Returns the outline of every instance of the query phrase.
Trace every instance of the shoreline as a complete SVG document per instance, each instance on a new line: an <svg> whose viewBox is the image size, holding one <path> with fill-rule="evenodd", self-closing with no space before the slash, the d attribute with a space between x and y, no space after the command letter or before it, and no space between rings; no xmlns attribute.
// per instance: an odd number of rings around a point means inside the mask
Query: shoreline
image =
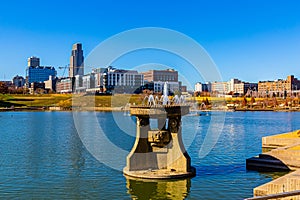
<svg viewBox="0 0 300 200"><path fill-rule="evenodd" d="M0 112L5 112L34 111L86 111L107 112L122 112L129 111L129 109L124 107L125 106L117 107L91 107L77 108L73 109L71 108L55 107L38 106L34 107L22 107L4 108L0 108ZM221 109L215 108L217 109L197 110L191 110L191 112L212 112L216 111L231 112L300 112L300 108L296 107L297 108L279 108L281 109L275 108L266 108L262 109L262 108L257 109L249 108L241 108L229 109L231 108L225 109Z"/></svg>
<svg viewBox="0 0 300 200"><path fill-rule="evenodd" d="M253 190L253 198L247 198L250 199L259 199L261 196L261 199L267 199L273 195L273 198L278 198L282 195L287 195L281 197L291 197L288 199L293 199L293 193L297 192L298 196L300 193L300 164L299 160L300 156L300 130L295 130L295 131L273 135L262 137L262 153L257 156L247 159L246 162L247 169L251 166L250 170L263 171L281 171L284 166L284 171L288 173L284 175L271 181L256 187Z"/></svg>

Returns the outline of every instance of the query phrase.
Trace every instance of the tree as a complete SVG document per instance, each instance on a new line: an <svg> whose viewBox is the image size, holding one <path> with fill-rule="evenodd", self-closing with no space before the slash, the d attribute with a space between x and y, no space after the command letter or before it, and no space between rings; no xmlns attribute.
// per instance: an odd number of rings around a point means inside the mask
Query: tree
<svg viewBox="0 0 300 200"><path fill-rule="evenodd" d="M7 86L4 82L0 82L0 93L4 94L8 93L8 87Z"/></svg>
<svg viewBox="0 0 300 200"><path fill-rule="evenodd" d="M246 97L244 97L242 103L243 108L244 107L247 106L247 101Z"/></svg>
<svg viewBox="0 0 300 200"><path fill-rule="evenodd" d="M277 107L278 106L278 102L275 96L273 99L274 107Z"/></svg>
<svg viewBox="0 0 300 200"><path fill-rule="evenodd" d="M205 100L205 105L210 105L210 103L207 97Z"/></svg>

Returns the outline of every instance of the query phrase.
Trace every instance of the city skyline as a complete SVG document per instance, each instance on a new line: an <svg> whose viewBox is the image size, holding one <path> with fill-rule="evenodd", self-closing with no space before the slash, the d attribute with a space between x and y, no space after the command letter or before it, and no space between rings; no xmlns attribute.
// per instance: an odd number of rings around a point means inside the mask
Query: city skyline
<svg viewBox="0 0 300 200"><path fill-rule="evenodd" d="M201 1L191 1L187 3L173 3L153 1L152 3L142 3L134 1L130 3L120 2L113 4L106 2L87 1L83 4L78 1L74 1L74 5L80 5L81 15L75 18L70 14L74 11L68 8L69 4L65 2L40 2L31 0L24 2L19 2L17 6L11 2L4 2L0 14L0 42L4 48L0 49L0 57L2 61L0 65L0 80L9 80L16 75L25 75L26 59L32 55L42 58L45 65L53 66L58 70L59 66L69 65L70 49L74 43L79 42L84 45L85 58L100 43L106 39L120 32L130 29L141 27L162 27L172 29L187 35L202 45L217 65L223 79L237 78L251 82L257 82L261 80L272 80L285 77L292 74L300 78L299 66L300 40L298 36L300 32L300 14L297 10L300 3L294 2L288 4L281 1L263 2L258 1L244 2L232 1L231 3L214 1L207 2ZM36 12L27 12L33 6ZM55 10L55 14L52 14L51 10ZM63 71L58 71L59 76ZM119 67L128 66L125 64ZM45 14L48 10L49 15Z"/></svg>

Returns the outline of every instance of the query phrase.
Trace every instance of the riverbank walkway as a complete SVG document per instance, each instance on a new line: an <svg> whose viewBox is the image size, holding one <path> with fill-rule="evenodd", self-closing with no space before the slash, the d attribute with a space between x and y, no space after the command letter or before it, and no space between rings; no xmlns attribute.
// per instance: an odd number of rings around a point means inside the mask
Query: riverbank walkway
<svg viewBox="0 0 300 200"><path fill-rule="evenodd" d="M263 153L259 157L263 158L268 156L280 161L292 171L285 175L270 182L254 188L253 193L254 197L248 199L300 199L300 136L300 130L291 132L272 136L262 137L262 149ZM266 165L266 170L269 165L274 161L272 161Z"/></svg>

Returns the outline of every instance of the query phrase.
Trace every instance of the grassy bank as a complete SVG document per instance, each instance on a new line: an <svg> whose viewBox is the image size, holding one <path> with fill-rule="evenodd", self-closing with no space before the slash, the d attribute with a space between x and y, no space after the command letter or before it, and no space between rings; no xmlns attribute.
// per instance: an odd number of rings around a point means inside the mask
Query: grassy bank
<svg viewBox="0 0 300 200"><path fill-rule="evenodd" d="M103 96L85 96L81 95L63 94L48 94L44 95L0 95L0 107L8 108L12 107L49 107L53 106L64 107L71 107L73 102L73 106L84 106L105 107L117 107L124 106L128 103L134 104L138 104L142 103L142 97L139 95L125 95Z"/></svg>
<svg viewBox="0 0 300 200"><path fill-rule="evenodd" d="M146 96L142 95L118 94L111 96L87 96L83 95L61 94L28 95L16 95L0 94L0 108L12 108L10 107L19 108L42 107L59 107L65 109L70 109L72 106L81 107L114 108L119 107L123 107L129 104L134 104L138 105L142 103ZM208 105L204 108L209 109L212 107L218 108L219 107L226 107L226 105L230 104L235 106L237 110L274 110L292 108L299 108L299 98L290 98L286 99L278 98L246 98L242 97L232 98L206 97L193 97L185 100L192 102L197 102L199 107L197 108L202 108L203 103Z"/></svg>
<svg viewBox="0 0 300 200"><path fill-rule="evenodd" d="M0 95L0 107L13 107L11 106L18 107L44 107L55 106L61 102L72 98L72 95L64 94L49 94L45 95Z"/></svg>

